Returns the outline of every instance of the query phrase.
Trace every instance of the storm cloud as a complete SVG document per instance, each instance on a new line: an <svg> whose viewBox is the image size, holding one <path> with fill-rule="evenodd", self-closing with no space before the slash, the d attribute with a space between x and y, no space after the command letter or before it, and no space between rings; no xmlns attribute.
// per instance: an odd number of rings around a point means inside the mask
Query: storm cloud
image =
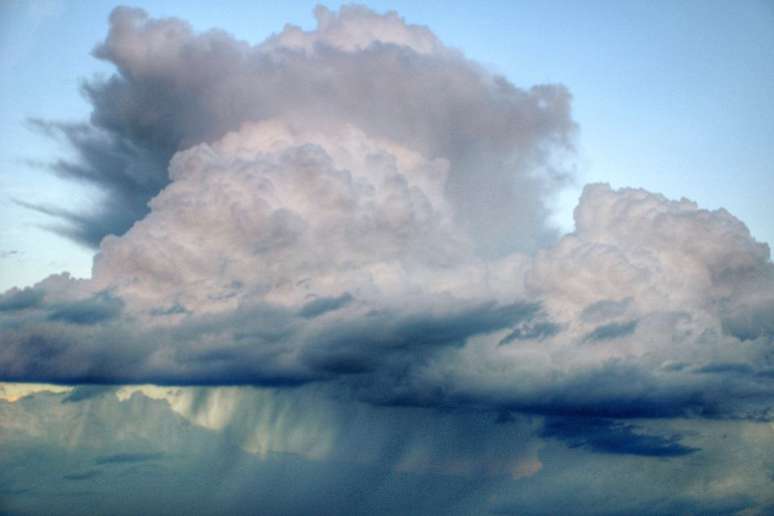
<svg viewBox="0 0 774 516"><path fill-rule="evenodd" d="M725 210L708 211L685 199L676 201L640 189L587 185L575 211L575 231L560 238L548 221L550 200L570 178L562 166L575 132L568 91L559 85L516 86L440 42L427 28L406 24L396 13L376 14L363 7L343 7L338 13L319 7L311 32L291 26L255 46L217 30L198 34L182 19L154 19L139 9L119 8L111 14L109 33L93 54L117 67L114 76L83 85L94 111L88 124L33 121L39 129L66 139L76 150L76 161L53 164L58 174L95 185L104 192L104 202L89 213L62 207L34 206L58 218L64 234L98 249L89 280L56 274L25 290L13 289L0 296L0 381L95 385L254 386L289 391L311 389L333 399L388 410L425 410L468 417L545 418L541 436L598 454L688 458L697 448L682 443L683 433L642 434L630 419L682 419L772 421L774 269L767 245L754 240L745 225ZM66 401L95 401L103 391L77 390Z"/></svg>

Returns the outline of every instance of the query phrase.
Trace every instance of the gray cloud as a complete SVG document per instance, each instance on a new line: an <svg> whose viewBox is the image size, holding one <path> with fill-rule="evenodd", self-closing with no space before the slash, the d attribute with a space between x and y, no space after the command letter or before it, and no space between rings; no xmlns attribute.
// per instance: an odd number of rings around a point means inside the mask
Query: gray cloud
<svg viewBox="0 0 774 516"><path fill-rule="evenodd" d="M353 299L351 295L347 293L340 296L331 298L321 298L315 299L303 305L299 311L299 315L306 318L314 318L328 312L336 310L346 305Z"/></svg>
<svg viewBox="0 0 774 516"><path fill-rule="evenodd" d="M72 403L79 402L98 397L111 394L115 392L115 387L96 385L81 385L76 387L71 391L62 399L62 403Z"/></svg>
<svg viewBox="0 0 774 516"><path fill-rule="evenodd" d="M54 306L48 316L49 320L58 321L82 325L88 325L106 321L117 317L120 313L123 307L123 303L120 299L112 297L109 293L100 293L90 298Z"/></svg>
<svg viewBox="0 0 774 516"><path fill-rule="evenodd" d="M43 290L39 289L27 288L21 289L12 289L0 296L0 312L5 311L17 311L35 307L41 304L45 294Z"/></svg>
<svg viewBox="0 0 774 516"><path fill-rule="evenodd" d="M89 470L84 472L72 473L63 475L63 479L67 480L76 481L85 481L93 479L99 476L101 472L97 470Z"/></svg>
<svg viewBox="0 0 774 516"><path fill-rule="evenodd" d="M553 322L539 321L529 321L525 324L520 325L512 332L500 341L498 345L504 345L509 344L515 341L524 340L541 340L555 335L561 331L561 327Z"/></svg>
<svg viewBox="0 0 774 516"><path fill-rule="evenodd" d="M151 138L136 141L128 134L91 124L71 124L35 119L30 121L31 127L48 135L62 140L75 150L75 161L58 160L50 167L61 177L92 184L104 192L106 199L102 204L84 211L76 211L71 208L42 205L31 200L17 201L22 205L51 216L57 220L52 229L77 242L95 248L106 234L122 234L136 221L148 214L147 202L161 190L168 182L166 167L175 147L161 140Z"/></svg>
<svg viewBox="0 0 774 516"><path fill-rule="evenodd" d="M95 459L95 463L98 465L126 464L159 460L163 458L163 453L121 453L112 455L100 456Z"/></svg>
<svg viewBox="0 0 774 516"><path fill-rule="evenodd" d="M360 267L384 267L380 254L391 245L392 229L375 237L384 239L376 255L354 254L360 262L341 272L333 262L318 258L316 273L308 271L308 256L318 256L315 246L304 247L304 237L278 239L271 217L255 221L275 244L256 253L248 241L246 271L272 266L272 260L249 264L277 251L302 260L303 267L284 271L274 264L273 276L279 287L267 288L263 279L229 274L218 257L224 247L235 257L241 248L224 246L213 240L215 254L201 262L176 262L186 251L169 254L166 262L157 261L157 254L146 254L144 265L134 273L125 263L137 264L146 233L157 227L176 227L180 213L163 195L154 206L154 213L123 238L110 241L98 258L97 276L86 283L56 276L35 287L47 300L24 310L23 318L8 310L0 321L4 336L0 367L3 380L109 384L152 383L163 385L252 385L291 387L310 383L327 385L334 392L382 406L466 408L596 420L679 417L772 419L768 403L772 390L770 339L764 335L745 340L728 333L723 321L731 306L740 311L767 304L772 278L768 256L741 239L738 251L726 245L699 249L739 254L740 272L758 279L747 291L725 282L727 273L712 275L680 268L677 274L709 278L676 289L668 265L690 257L714 265L716 257L653 242L647 251L640 246L650 227L641 220L636 248L595 228L583 229L533 257L526 272L527 291L512 290L507 296L537 300L502 303L484 284L460 286L468 299L433 290L435 280L445 285L448 277L427 275L410 297L387 295L392 284L375 282L372 274L349 276ZM675 205L649 193L590 189L581 201L580 214L594 195L605 194L598 202L653 202L656 209L669 210ZM613 424L601 436L620 443L621 454L657 446L661 441L636 441L627 428ZM690 206L679 216L705 226L725 222ZM632 274L626 267L645 256L648 267L661 252L664 257L657 273L642 274L643 264ZM404 271L425 259L421 250L404 256ZM343 235L334 249L363 253ZM614 258L612 267L599 254L588 264L589 247ZM184 242L186 231L209 231L207 224L182 228L177 233ZM334 290L314 276L339 278ZM622 277L607 286L606 266ZM164 250L163 242L176 243L163 237L148 249ZM197 172L182 160L177 170ZM350 209L338 196L332 207ZM158 288L170 270L170 287ZM202 292L199 281L217 281ZM591 448L615 447L595 441ZM336 232L323 225L326 238ZM595 272L577 275L586 266ZM597 287L588 289L579 278Z"/></svg>
<svg viewBox="0 0 774 516"><path fill-rule="evenodd" d="M93 307L94 297L65 308L60 304L54 309L42 308L37 318L32 317L21 327L5 333L3 361L4 379L61 383L101 383L110 384L145 383L191 385L293 385L330 380L341 374L363 371L389 376L394 369L413 368L413 362L421 357L429 358L446 346L462 346L467 338L505 328L531 315L536 310L532 305L460 304L447 306L440 314L424 311L376 313L349 320L322 321L315 325L306 324L307 317L276 307L261 305L224 315L192 316L172 328L155 328L143 331L127 326L128 321L105 316ZM72 401L91 396L89 389L71 393Z"/></svg>
<svg viewBox="0 0 774 516"><path fill-rule="evenodd" d="M629 321L621 323L611 323L599 326L592 330L586 337L587 340L595 341L612 339L630 335L636 330L637 325L637 321Z"/></svg>
<svg viewBox="0 0 774 516"><path fill-rule="evenodd" d="M644 434L636 431L636 427L615 422L610 420L590 418L549 418L546 423L541 435L562 440L570 447L583 447L598 453L608 453L660 457L677 457L696 452L697 449L680 444L681 436L677 435L664 436Z"/></svg>
<svg viewBox="0 0 774 516"><path fill-rule="evenodd" d="M722 320L723 330L727 333L742 340L754 340L760 338L771 338L774 334L774 301L769 300L762 303L757 303L750 305L745 304L736 308Z"/></svg>
<svg viewBox="0 0 774 516"><path fill-rule="evenodd" d="M35 127L65 139L76 151L76 161L53 164L60 175L94 184L106 193L105 203L90 213L40 207L63 220L67 235L95 247L106 234L122 234L147 212L147 202L169 183L167 166L173 153L199 143L214 141L243 124L281 116L323 126L330 120L347 120L374 137L389 139L431 157L443 157L451 162L449 194L459 209L458 222L469 227L484 252L500 254L514 248L530 248L550 235L545 198L563 181L561 172L535 173L536 169L559 170L548 165L551 149L569 147L574 128L569 112L570 94L560 85L541 85L525 90L487 72L455 51L444 47L426 28L408 25L396 16L379 16L364 8L349 6L334 14L323 8L317 9L318 28L305 34L293 26L253 47L218 30L197 34L181 19L152 19L140 9L118 8L111 14L108 38L93 51L96 57L116 65L118 73L107 79L86 81L82 91L94 107L89 125L31 121ZM353 34L362 35L354 45Z"/></svg>
<svg viewBox="0 0 774 516"><path fill-rule="evenodd" d="M581 318L585 321L590 322L598 322L607 320L611 318L623 316L631 303L631 298L618 301L614 300L604 300L598 301L584 308L581 314Z"/></svg>

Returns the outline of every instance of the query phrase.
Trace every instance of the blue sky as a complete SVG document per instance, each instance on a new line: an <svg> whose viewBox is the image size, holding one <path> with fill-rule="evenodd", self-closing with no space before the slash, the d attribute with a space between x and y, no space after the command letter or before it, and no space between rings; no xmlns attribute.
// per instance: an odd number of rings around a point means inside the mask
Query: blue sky
<svg viewBox="0 0 774 516"><path fill-rule="evenodd" d="M774 9L768 2L485 2L394 2L369 2L376 11L396 9L408 22L427 25L445 42L523 87L546 82L566 84L573 96L573 111L580 128L575 163L578 181L561 196L556 219L564 230L572 229L572 211L583 183L602 181L618 186L642 187L677 199L684 195L708 209L725 208L745 222L759 241L774 242L774 164ZM0 252L5 253L0 268L0 288L30 284L53 272L68 270L78 276L89 275L92 252L41 228L56 221L13 204L12 198L60 206L87 206L98 193L85 186L63 182L27 161L43 163L69 152L27 127L26 117L76 121L88 118L90 107L79 94L80 81L95 74L111 74L111 66L88 55L106 33L107 17L115 2L8 1L0 4L0 188ZM155 16L180 16L201 30L219 26L254 44L291 22L310 29L314 2L283 2L281 7L259 2L228 2L217 8L176 1L135 2Z"/></svg>

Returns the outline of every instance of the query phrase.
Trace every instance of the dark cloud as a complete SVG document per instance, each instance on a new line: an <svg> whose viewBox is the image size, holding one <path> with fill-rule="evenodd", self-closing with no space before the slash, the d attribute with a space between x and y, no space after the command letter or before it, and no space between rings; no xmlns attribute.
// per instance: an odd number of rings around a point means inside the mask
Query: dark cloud
<svg viewBox="0 0 774 516"><path fill-rule="evenodd" d="M517 303L501 306L491 303L477 305L450 307L439 315L431 311L408 314L394 313L373 313L356 321L344 322L324 329L309 340L314 343L305 349L303 360L314 368L328 373L339 374L350 374L372 372L375 377L389 378L384 385L378 380L379 388L368 387L364 395L383 404L394 404L393 396L399 396L398 404L406 404L406 398L400 392L404 386L390 384L430 360L432 356L448 347L462 347L467 339L476 335L483 335L512 326L531 317L540 309L533 303ZM425 404L418 401L417 405Z"/></svg>
<svg viewBox="0 0 774 516"><path fill-rule="evenodd" d="M489 510L524 514L721 512L771 506L767 487L756 484L772 465L757 456L728 458L728 454L770 448L771 399L774 271L768 247L754 240L745 225L723 210L710 211L641 190L587 185L575 211L576 230L557 241L548 221L548 200L568 178L560 164L574 137L569 91L557 84L521 89L443 45L428 29L351 5L334 14L320 6L314 31L290 26L255 46L216 30L197 34L184 20L151 18L140 9L118 8L111 13L109 33L93 55L116 66L113 76L86 81L82 90L94 109L88 124L30 121L34 128L73 147L76 157L51 164L57 175L97 187L105 197L92 211L17 201L57 219L58 231L81 243L99 247L90 280L53 275L32 288L0 295L0 380L79 385L68 394L41 394L0 403L0 486L35 486L35 497L16 496L14 511L46 514L44 503L70 495L86 502L69 512L115 513L115 485L137 496L120 498L125 513L144 514L168 506L181 513L480 514ZM154 398L117 389L120 384L155 384ZM67 490L74 480L93 492Z"/></svg>
<svg viewBox="0 0 774 516"><path fill-rule="evenodd" d="M717 375L699 374L690 370L677 370L664 374L650 370L636 361L609 362L603 366L564 376L556 375L550 383L538 384L524 395L516 396L503 391L486 397L487 402L507 411L565 418L621 420L632 419L704 418L711 419L734 418L768 421L774 416L767 408L767 399L772 388L771 379L760 375L763 367L741 373L738 369L718 371ZM472 401L463 397L457 403L467 403Z"/></svg>
<svg viewBox="0 0 774 516"><path fill-rule="evenodd" d="M94 185L105 193L106 199L102 204L85 211L73 211L67 208L40 205L28 200L19 203L63 221L55 229L75 241L95 248L106 234L122 234L136 221L148 214L147 202L168 183L167 170L168 162L176 148L162 139L135 138L130 134L97 125L64 123L33 119L29 124L34 128L50 136L63 139L77 154L73 161L59 160L50 166L60 177Z"/></svg>
<svg viewBox="0 0 774 516"><path fill-rule="evenodd" d="M62 399L62 403L70 403L83 401L114 393L115 389L114 387L98 385L81 385L76 387L71 391Z"/></svg>
<svg viewBox="0 0 774 516"><path fill-rule="evenodd" d="M677 457L696 452L696 448L689 447L680 443L681 435L660 436L642 433L634 426L606 419L596 418L548 418L542 431L542 436L561 440L570 447L582 447L594 452L659 457Z"/></svg>
<svg viewBox="0 0 774 516"><path fill-rule="evenodd" d="M0 296L0 312L22 310L39 306L43 301L45 294L44 290L27 287L23 289L13 289Z"/></svg>
<svg viewBox="0 0 774 516"><path fill-rule="evenodd" d="M168 316L183 318L172 326L138 328L114 310L121 305L105 293L74 302L71 309L62 301L28 310L23 320L9 319L3 333L0 374L3 380L78 384L239 385L294 387L310 383L330 385L341 395L349 391L358 399L382 406L434 407L454 410L474 408L495 413L521 413L591 421L648 418L743 418L766 421L773 416L764 409L770 399L772 377L765 341L750 341L747 350L761 355L761 361L715 361L696 366L689 362L680 367L653 368L640 359L612 360L597 366L548 375L510 376L519 382L519 389L499 388L497 374L452 376L443 368L469 349L469 339L485 337L495 332L531 337L540 350L564 335L545 325L542 307L534 303L465 303L435 300L433 306L414 305L403 310L360 311L359 302L351 301L325 317L305 318L295 309L260 304L221 314L193 314L176 311ZM629 431L617 427L599 435L614 444L592 441L598 450L607 445L611 454L617 438L629 438ZM104 391L98 387L73 390L68 401L91 398ZM625 442L618 443L624 454L641 447L640 453L659 442L644 440L625 448ZM527 337L516 346L497 346L502 339L493 341L494 348L520 351L531 342ZM68 314L54 318L51 313Z"/></svg>
<svg viewBox="0 0 774 516"><path fill-rule="evenodd" d="M81 301L72 302L53 307L48 317L50 321L59 321L81 325L89 325L107 321L114 318L118 317L123 307L123 302L119 299L112 296L108 293L100 293L88 299Z"/></svg>
<svg viewBox="0 0 774 516"><path fill-rule="evenodd" d="M696 514L718 516L743 513L747 510L755 513L766 514L770 513L770 507L761 506L750 497L741 495L727 497L708 500L698 500L694 498L686 497L675 497L674 499L662 502L657 504L652 508L662 514ZM648 512L644 507L642 513Z"/></svg>
<svg viewBox="0 0 774 516"><path fill-rule="evenodd" d="M290 310L264 305L219 316L189 317L185 323L172 328L129 332L116 317L121 305L108 295L100 294L86 300L59 306L42 320L31 319L24 330L9 335L0 365L4 379L59 383L96 384L152 383L164 385L246 385L289 386L334 379L337 374L371 371L380 375L397 369L411 370L439 350L452 346L461 346L467 338L506 328L529 317L537 311L536 305L520 303L501 306L494 303L453 305L438 313L428 309L406 313L374 313L351 320L324 322L310 328L302 323L306 318L297 316ZM226 337L215 345L195 344ZM170 361L157 360L161 349Z"/></svg>
<svg viewBox="0 0 774 516"><path fill-rule="evenodd" d="M155 308L150 311L150 314L154 316L165 316L179 314L183 314L190 313L185 307L181 305L176 303L168 308Z"/></svg>
<svg viewBox="0 0 774 516"><path fill-rule="evenodd" d="M703 499L699 496L695 497L685 496L669 496L670 493L665 493L665 498L657 499L646 497L647 501L643 501L634 497L628 500L617 499L613 502L609 499L605 503L603 494L597 493L592 502L562 496L540 505L536 500L525 497L525 501L498 504L488 513L498 515L510 515L515 516L525 514L547 515L554 514L558 511L569 514L586 515L604 515L608 516L668 514L703 515L719 516L743 513L744 509L753 510L757 513L767 514L767 509L746 496L721 497L717 496L710 499Z"/></svg>
<svg viewBox="0 0 774 516"><path fill-rule="evenodd" d="M555 335L559 333L562 328L557 324L544 321L531 321L526 324L521 325L499 342L499 345L505 345L520 340L527 340L536 339L541 340Z"/></svg>
<svg viewBox="0 0 774 516"><path fill-rule="evenodd" d="M299 392L317 389L330 398L411 419L393 431L421 433L445 416L464 418L466 431L431 434L458 456L426 444L417 452L391 439L374 453L389 467L459 468L500 476L511 469L486 448L494 474L475 460L492 435L548 418L538 435L590 456L693 458L701 447L682 443L682 433L643 433L633 419L771 421L772 375L770 300L774 279L768 248L755 241L745 226L724 211L708 212L685 200L675 201L640 190L588 185L575 212L577 230L554 243L545 201L566 178L553 170L553 160L571 147L570 95L561 85L520 89L442 45L429 31L355 6L335 14L319 9L319 28L307 33L291 27L255 47L217 31L197 34L180 19L153 20L140 10L119 8L111 16L111 29L95 55L116 65L115 76L89 81L83 89L94 108L89 124L31 123L76 148L76 160L53 164L58 174L99 187L106 201L89 213L19 201L58 218L69 236L89 246L101 242L90 280L51 276L32 289L10 291L0 298L0 380L82 385L64 398L61 410L112 404L111 385L147 383L164 386L247 386ZM94 459L100 465L161 461L160 452L128 445ZM514 475L535 473L533 460ZM233 424L229 431L258 441ZM248 429L253 421L230 415ZM486 424L477 434L466 428Z"/></svg>
<svg viewBox="0 0 774 516"><path fill-rule="evenodd" d="M774 300L768 300L768 301L750 306L740 306L722 320L724 332L742 340L753 340L761 337L770 338L774 336Z"/></svg>
<svg viewBox="0 0 774 516"><path fill-rule="evenodd" d="M623 337L632 334L636 329L638 321L634 320L620 323L611 323L599 326L593 330L586 336L586 340L596 341L607 340Z"/></svg>
<svg viewBox="0 0 774 516"><path fill-rule="evenodd" d="M66 474L61 477L65 480L78 481L84 481L91 480L101 475L101 472L97 470L88 470L88 471Z"/></svg>
<svg viewBox="0 0 774 516"><path fill-rule="evenodd" d="M306 318L314 318L328 312L336 310L348 304L353 298L348 292L340 296L331 298L321 298L315 299L303 305L299 311L299 316Z"/></svg>
<svg viewBox="0 0 774 516"><path fill-rule="evenodd" d="M754 370L751 365L744 363L712 363L697 369L697 372L702 373L721 374L725 374L729 373L732 374L736 373L741 374L750 374Z"/></svg>
<svg viewBox="0 0 774 516"><path fill-rule="evenodd" d="M443 346L460 346L471 336L485 334L511 326L531 317L538 311L539 306L532 303L514 303L506 305L499 305L493 302L487 302L483 304L451 306L441 313L434 313L430 310L407 314L388 312L371 313L362 319L328 328L324 333L315 339L319 342L329 342L335 347L353 344L360 349L371 350L375 348L418 351Z"/></svg>
<svg viewBox="0 0 774 516"><path fill-rule="evenodd" d="M97 457L95 460L95 464L100 465L126 464L160 460L164 457L164 453L118 453L120 454L115 454Z"/></svg>

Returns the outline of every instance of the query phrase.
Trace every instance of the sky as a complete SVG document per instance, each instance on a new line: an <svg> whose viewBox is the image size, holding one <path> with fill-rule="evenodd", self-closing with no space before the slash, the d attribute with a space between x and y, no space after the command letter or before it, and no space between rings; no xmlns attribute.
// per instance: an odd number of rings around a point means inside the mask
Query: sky
<svg viewBox="0 0 774 516"><path fill-rule="evenodd" d="M774 507L774 408L774 265L771 260L774 127L774 9L766 2L542 2L374 2L366 5L230 2L216 8L179 2L6 2L0 7L0 514L167 513L174 512L320 514L768 514ZM127 505L125 490L140 494Z"/></svg>

